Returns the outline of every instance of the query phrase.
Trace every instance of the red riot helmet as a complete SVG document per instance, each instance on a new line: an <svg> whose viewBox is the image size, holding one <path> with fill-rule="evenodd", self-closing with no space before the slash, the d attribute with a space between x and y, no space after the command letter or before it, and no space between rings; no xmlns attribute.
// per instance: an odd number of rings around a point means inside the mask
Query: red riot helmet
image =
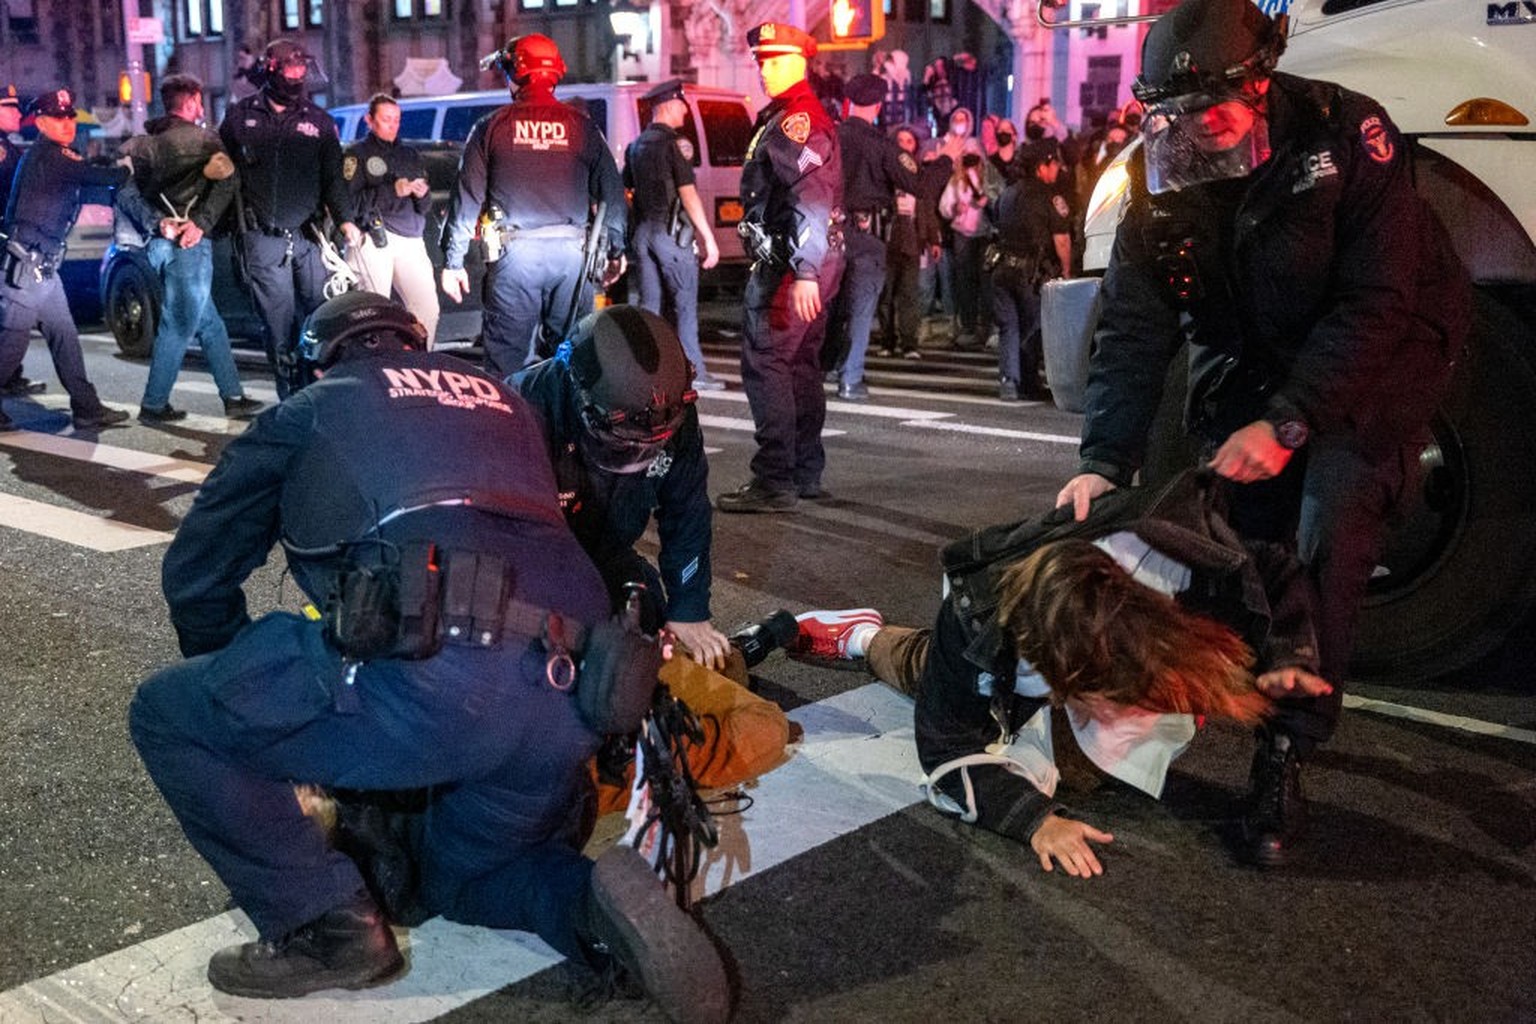
<svg viewBox="0 0 1536 1024"><path fill-rule="evenodd" d="M502 49L484 58L481 63L482 69L499 68L511 85L521 87L537 76L547 77L551 86L564 77L567 67L556 43L547 35L530 33L510 38Z"/></svg>

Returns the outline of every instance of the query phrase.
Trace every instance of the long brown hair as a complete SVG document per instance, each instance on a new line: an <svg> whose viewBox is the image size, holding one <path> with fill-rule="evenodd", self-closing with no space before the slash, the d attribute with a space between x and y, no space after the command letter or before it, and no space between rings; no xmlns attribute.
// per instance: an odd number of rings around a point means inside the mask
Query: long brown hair
<svg viewBox="0 0 1536 1024"><path fill-rule="evenodd" d="M1014 640L1016 652L1039 672L1051 689L1053 703L1093 694L1112 702L1156 711L1208 715L1253 725L1269 711L1269 701L1255 689L1252 652L1240 637L1222 623L1184 609L1174 599L1137 582L1105 553L1084 540L1070 539L1044 545L1006 571L999 585L999 623Z"/></svg>

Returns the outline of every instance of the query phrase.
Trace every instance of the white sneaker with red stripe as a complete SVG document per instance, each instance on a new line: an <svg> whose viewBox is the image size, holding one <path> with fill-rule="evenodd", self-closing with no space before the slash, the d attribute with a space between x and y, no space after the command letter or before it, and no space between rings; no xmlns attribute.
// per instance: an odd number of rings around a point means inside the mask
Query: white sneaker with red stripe
<svg viewBox="0 0 1536 1024"><path fill-rule="evenodd" d="M836 610L820 610L807 612L797 616L798 632L797 652L815 657L834 659L853 659L865 656L868 641L884 624L882 614L871 608Z"/></svg>

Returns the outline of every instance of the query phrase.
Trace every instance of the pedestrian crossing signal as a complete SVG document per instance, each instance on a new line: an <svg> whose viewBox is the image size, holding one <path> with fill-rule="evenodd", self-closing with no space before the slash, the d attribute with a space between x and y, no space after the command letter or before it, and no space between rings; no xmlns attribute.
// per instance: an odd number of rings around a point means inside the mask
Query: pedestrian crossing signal
<svg viewBox="0 0 1536 1024"><path fill-rule="evenodd" d="M873 42L883 37L885 28L884 0L831 0L824 32L818 34L818 50L859 49L866 48Z"/></svg>

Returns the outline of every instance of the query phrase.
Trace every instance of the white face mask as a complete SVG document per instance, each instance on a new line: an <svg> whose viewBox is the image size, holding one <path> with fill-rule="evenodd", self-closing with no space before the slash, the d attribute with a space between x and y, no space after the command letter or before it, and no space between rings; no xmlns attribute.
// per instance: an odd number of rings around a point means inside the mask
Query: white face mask
<svg viewBox="0 0 1536 1024"><path fill-rule="evenodd" d="M951 122L949 129L949 133L958 137L963 137L969 134L969 122L962 120L960 121Z"/></svg>

